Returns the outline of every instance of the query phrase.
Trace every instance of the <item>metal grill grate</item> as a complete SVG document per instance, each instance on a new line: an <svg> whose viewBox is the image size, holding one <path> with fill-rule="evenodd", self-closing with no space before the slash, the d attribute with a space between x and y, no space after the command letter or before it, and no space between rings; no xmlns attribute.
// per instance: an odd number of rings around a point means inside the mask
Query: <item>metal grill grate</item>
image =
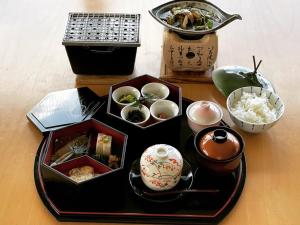
<svg viewBox="0 0 300 225"><path fill-rule="evenodd" d="M86 13L70 13L69 16L64 38L62 43L65 45L90 45L113 46L140 46L139 38L139 34L140 14L120 14Z"/></svg>

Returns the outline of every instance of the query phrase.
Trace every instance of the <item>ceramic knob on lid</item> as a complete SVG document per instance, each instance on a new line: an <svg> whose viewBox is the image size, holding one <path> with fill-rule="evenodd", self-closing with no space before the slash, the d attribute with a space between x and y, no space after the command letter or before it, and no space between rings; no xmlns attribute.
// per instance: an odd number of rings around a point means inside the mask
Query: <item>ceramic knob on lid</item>
<svg viewBox="0 0 300 225"><path fill-rule="evenodd" d="M223 129L217 129L208 133L202 137L199 144L200 149L207 157L218 160L224 160L229 159L235 156L239 153L240 149L240 144L237 138L232 134Z"/></svg>
<svg viewBox="0 0 300 225"><path fill-rule="evenodd" d="M152 146L151 146L145 150L141 157L140 162L140 170L142 179L145 185L151 189L157 191L169 190L176 186L180 179L183 165L183 159L179 151L175 148L169 145L165 144L157 144Z"/></svg>

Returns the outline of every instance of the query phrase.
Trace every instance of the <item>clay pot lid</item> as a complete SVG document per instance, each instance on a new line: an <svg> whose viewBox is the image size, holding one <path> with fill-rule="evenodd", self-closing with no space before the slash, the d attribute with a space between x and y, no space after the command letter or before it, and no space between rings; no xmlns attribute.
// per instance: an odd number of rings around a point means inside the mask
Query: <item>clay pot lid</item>
<svg viewBox="0 0 300 225"><path fill-rule="evenodd" d="M220 107L216 104L212 102L206 101L198 101L200 102L195 102L188 112L190 117L195 123L200 124L210 124L214 123L220 119L221 116L222 118L222 113Z"/></svg>
<svg viewBox="0 0 300 225"><path fill-rule="evenodd" d="M216 129L216 130L209 132L206 134L201 138L199 143L200 151L208 157L213 159L220 160L226 160L231 158L237 155L240 150L240 144L238 140L233 134L229 132L224 129Z"/></svg>

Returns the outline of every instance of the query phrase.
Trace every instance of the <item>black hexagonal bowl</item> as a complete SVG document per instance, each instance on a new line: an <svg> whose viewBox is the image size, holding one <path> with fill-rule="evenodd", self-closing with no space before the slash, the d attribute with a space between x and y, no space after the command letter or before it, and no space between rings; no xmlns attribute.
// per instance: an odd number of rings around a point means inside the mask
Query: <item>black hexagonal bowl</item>
<svg viewBox="0 0 300 225"><path fill-rule="evenodd" d="M61 196L65 196L68 202L71 204L77 201L82 201L88 204L89 201L94 200L92 201L98 200L107 205L115 198L121 198L118 193L122 190L122 186L124 177L125 157L127 142L127 135L105 124L94 119L92 119L66 127L50 132L46 147L45 154L43 158L42 169L42 177L47 185L52 186L59 190ZM56 147L57 140L62 140L66 143L82 134L88 134L90 138L88 150L87 152L72 159L57 165L51 167L51 158L57 148ZM106 163L95 157L95 138L98 133L104 133L112 136L112 150L111 154L115 155L120 159L117 168L110 168ZM95 177L79 183L74 181L68 177L68 171L73 168L84 166L85 165L91 166L97 174ZM115 180L120 180L120 185L109 185L114 183ZM107 192L116 194L113 196L107 196ZM100 186L103 187L100 192L96 188Z"/></svg>
<svg viewBox="0 0 300 225"><path fill-rule="evenodd" d="M166 143L167 141L162 133L163 130L178 130L179 132L180 126L180 122L182 115L182 93L181 88L170 83L161 80L152 76L148 75L143 75L127 81L116 84L111 86L109 93L107 107L107 113L114 122L118 124L118 128L125 133L133 134L132 136L140 139L143 138L148 141L154 140L158 143ZM165 85L169 88L170 93L167 99L172 101L176 103L179 108L179 112L177 116L171 118L164 121L157 122L151 118L145 126L136 125L122 119L120 115L120 110L117 105L112 99L112 94L114 90L120 87L125 86L131 86L136 88L141 91L142 87L146 84L151 82L156 82L161 83Z"/></svg>

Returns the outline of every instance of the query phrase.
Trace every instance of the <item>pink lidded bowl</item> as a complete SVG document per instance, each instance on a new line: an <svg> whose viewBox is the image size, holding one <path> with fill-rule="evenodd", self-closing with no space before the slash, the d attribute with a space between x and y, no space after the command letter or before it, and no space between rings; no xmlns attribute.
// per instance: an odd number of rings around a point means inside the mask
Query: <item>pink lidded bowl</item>
<svg viewBox="0 0 300 225"><path fill-rule="evenodd" d="M220 106L217 104L213 102L209 101L196 101L189 105L186 111L187 119L188 117L188 124L189 126L195 134L202 130L202 129L213 126L219 125L223 116L223 112Z"/></svg>

